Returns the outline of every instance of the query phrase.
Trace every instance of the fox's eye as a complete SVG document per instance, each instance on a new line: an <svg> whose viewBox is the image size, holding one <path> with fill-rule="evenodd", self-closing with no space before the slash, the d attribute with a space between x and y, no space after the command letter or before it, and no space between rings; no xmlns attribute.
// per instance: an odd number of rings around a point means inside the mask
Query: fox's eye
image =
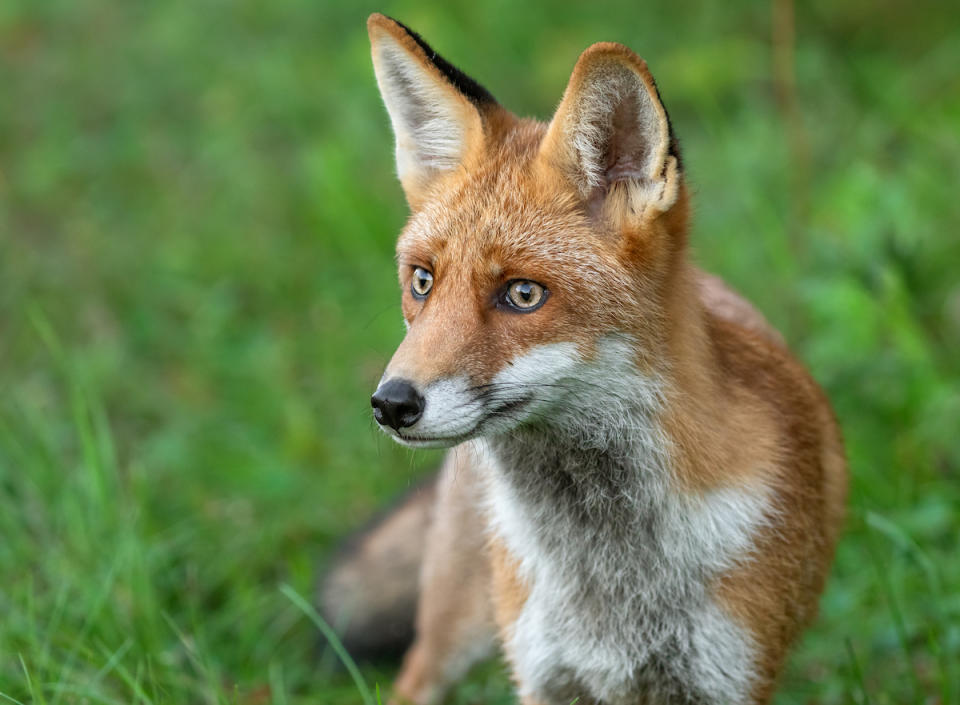
<svg viewBox="0 0 960 705"><path fill-rule="evenodd" d="M414 297L418 299L423 299L428 295L433 285L433 276L430 272L418 266L414 271L411 284L411 291Z"/></svg>
<svg viewBox="0 0 960 705"><path fill-rule="evenodd" d="M506 303L515 310L526 312L532 311L540 307L546 299L547 291L543 286L535 282L527 280L516 280L508 284L505 294Z"/></svg>

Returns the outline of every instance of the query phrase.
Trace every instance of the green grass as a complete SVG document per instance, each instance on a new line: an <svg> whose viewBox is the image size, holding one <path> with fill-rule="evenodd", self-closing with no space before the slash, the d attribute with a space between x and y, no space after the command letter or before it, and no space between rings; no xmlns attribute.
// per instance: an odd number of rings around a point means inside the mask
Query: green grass
<svg viewBox="0 0 960 705"><path fill-rule="evenodd" d="M492 2L456 4L179 0L140 2L6 0L0 12L0 701L27 703L360 703L363 697L294 595L309 599L316 570L335 541L438 460L432 453L409 454L384 440L371 425L367 397L402 332L391 250L406 211L393 174L391 135L370 68L364 18L375 9L403 18L518 113L549 116L579 51L595 40L623 40L649 59L681 137L696 200L694 243L697 259L738 286L778 325L830 394L845 431L852 471L849 525L818 620L794 653L777 703L960 703L960 236L960 18L950 2L798 2L794 103L781 41L772 50L770 2ZM453 699L456 703L512 703L501 665L480 669ZM365 669L367 687L388 686L392 671Z"/></svg>

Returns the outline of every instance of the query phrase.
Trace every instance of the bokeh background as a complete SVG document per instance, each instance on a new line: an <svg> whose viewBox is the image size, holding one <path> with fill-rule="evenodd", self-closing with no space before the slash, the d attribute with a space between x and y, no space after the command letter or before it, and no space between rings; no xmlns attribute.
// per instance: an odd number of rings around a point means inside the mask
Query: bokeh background
<svg viewBox="0 0 960 705"><path fill-rule="evenodd" d="M0 4L0 700L24 703L357 703L362 696L323 642L298 596L309 602L317 569L338 540L439 461L436 454L400 450L374 430L368 395L402 333L392 249L407 212L393 173L392 140L370 66L364 20L375 9L403 19L517 113L549 118L579 52L595 40L621 40L647 58L673 117L695 194L694 256L747 294L782 331L830 394L845 431L852 472L849 521L819 620L795 651L777 703L960 703L960 70L960 11L954 2L873 0L751 1L507 2L167 0L160 2L6 0ZM452 699L457 703L512 703L502 664L482 667ZM389 684L391 667L364 669L370 687Z"/></svg>

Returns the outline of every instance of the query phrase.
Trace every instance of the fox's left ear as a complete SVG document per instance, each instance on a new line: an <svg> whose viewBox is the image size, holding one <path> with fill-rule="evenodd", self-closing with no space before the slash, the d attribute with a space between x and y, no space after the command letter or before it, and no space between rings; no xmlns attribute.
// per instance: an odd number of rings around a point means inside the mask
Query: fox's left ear
<svg viewBox="0 0 960 705"><path fill-rule="evenodd" d="M443 59L415 33L399 22L375 12L367 19L373 62L378 84L395 133L398 176L411 206L416 208L422 200L425 191L439 178L458 167L480 151L484 141L484 122L502 110L488 91Z"/></svg>
<svg viewBox="0 0 960 705"><path fill-rule="evenodd" d="M541 159L569 179L593 212L625 211L639 218L667 212L677 199L681 181L679 152L654 80L643 60L626 47L613 43L599 43L588 48L579 58L559 107L551 122L540 152Z"/></svg>

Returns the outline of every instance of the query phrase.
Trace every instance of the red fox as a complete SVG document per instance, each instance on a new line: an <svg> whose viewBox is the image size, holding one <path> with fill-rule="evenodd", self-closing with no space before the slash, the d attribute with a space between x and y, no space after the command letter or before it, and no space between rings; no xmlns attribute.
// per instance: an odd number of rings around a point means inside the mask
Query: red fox
<svg viewBox="0 0 960 705"><path fill-rule="evenodd" d="M696 269L687 254L690 200L678 143L654 80L643 60L621 44L597 43L582 53L550 123L517 118L401 23L375 13L368 21L376 77L395 133L397 171L412 213L396 245L406 333L372 397L373 414L383 431L410 448L452 447L438 479L361 536L333 566L320 599L330 620L353 616L344 634L348 648L413 637L393 693L396 703L434 704L471 665L501 646L523 705L637 705L649 703L768 703L790 644L814 616L840 531L846 492L846 463L839 428L824 394L761 314L719 280Z"/></svg>

